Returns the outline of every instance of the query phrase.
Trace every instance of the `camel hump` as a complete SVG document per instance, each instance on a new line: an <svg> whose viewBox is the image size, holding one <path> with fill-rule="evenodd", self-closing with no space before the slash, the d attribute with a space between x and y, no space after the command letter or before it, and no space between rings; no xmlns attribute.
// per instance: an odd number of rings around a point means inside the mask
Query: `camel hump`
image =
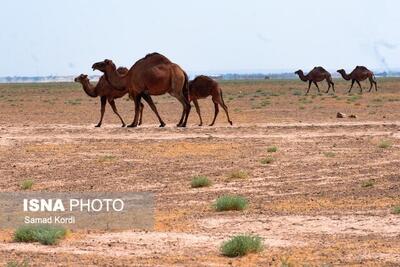
<svg viewBox="0 0 400 267"><path fill-rule="evenodd" d="M117 70L117 72L121 74L125 74L128 73L128 69L125 67L119 67Z"/></svg>
<svg viewBox="0 0 400 267"><path fill-rule="evenodd" d="M138 60L131 68L137 67L141 68L139 66L143 67L145 66L149 67L154 66L160 64L170 64L172 63L168 58L163 55L156 52L148 54L146 56Z"/></svg>
<svg viewBox="0 0 400 267"><path fill-rule="evenodd" d="M316 70L320 72L327 72L322 66L318 66L313 68L315 69L313 70Z"/></svg>
<svg viewBox="0 0 400 267"><path fill-rule="evenodd" d="M356 69L364 70L362 71L368 70L365 66L356 66Z"/></svg>

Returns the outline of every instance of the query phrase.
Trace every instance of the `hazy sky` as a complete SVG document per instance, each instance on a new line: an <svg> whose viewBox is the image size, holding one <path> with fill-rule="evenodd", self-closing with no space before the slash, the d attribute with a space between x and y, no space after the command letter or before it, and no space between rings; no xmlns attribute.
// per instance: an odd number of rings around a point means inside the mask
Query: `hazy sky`
<svg viewBox="0 0 400 267"><path fill-rule="evenodd" d="M307 70L316 65L321 65L331 70L342 68L350 69L356 65L366 65L373 69L400 69L400 0L338 0L332 1L310 0L299 1L291 0L241 0L215 0L189 1L175 0L163 1L148 0L144 1L122 0L4 0L1 4L0 63L0 76L17 75L64 75L84 73L95 74L91 69L92 63L109 57L118 65L130 66L147 53L157 51L162 53L191 73L219 73L233 71L241 72L294 70L301 68Z"/></svg>

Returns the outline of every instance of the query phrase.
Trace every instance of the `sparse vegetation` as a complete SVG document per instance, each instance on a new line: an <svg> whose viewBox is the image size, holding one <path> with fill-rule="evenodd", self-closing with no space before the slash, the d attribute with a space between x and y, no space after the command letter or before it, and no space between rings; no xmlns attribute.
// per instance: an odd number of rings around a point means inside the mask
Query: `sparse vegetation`
<svg viewBox="0 0 400 267"><path fill-rule="evenodd" d="M29 267L29 263L26 259L21 262L19 262L15 260L7 262L6 267Z"/></svg>
<svg viewBox="0 0 400 267"><path fill-rule="evenodd" d="M390 141L386 140L382 140L378 145L379 148L386 149L391 147L392 145L392 143Z"/></svg>
<svg viewBox="0 0 400 267"><path fill-rule="evenodd" d="M47 225L33 225L31 226L24 226L20 227L15 231L14 236L14 241L19 242L38 242L44 245L52 245L57 243L59 239L61 239L65 237L67 233L66 229L62 227L51 226Z"/></svg>
<svg viewBox="0 0 400 267"><path fill-rule="evenodd" d="M236 170L238 171L232 171L234 172L230 173L229 178L232 179L247 179L248 177L248 173L246 171L240 170Z"/></svg>
<svg viewBox="0 0 400 267"><path fill-rule="evenodd" d="M400 214L400 206L396 206L392 208L392 214Z"/></svg>
<svg viewBox="0 0 400 267"><path fill-rule="evenodd" d="M277 152L278 148L275 146L271 146L267 148L267 152L270 153L272 153Z"/></svg>
<svg viewBox="0 0 400 267"><path fill-rule="evenodd" d="M368 179L370 180L366 180L362 182L361 186L365 188L368 187L372 187L375 183L376 182L372 179Z"/></svg>
<svg viewBox="0 0 400 267"><path fill-rule="evenodd" d="M194 188L206 187L211 185L211 181L205 176L194 176L191 182L191 187Z"/></svg>
<svg viewBox="0 0 400 267"><path fill-rule="evenodd" d="M108 162L116 160L116 156L110 155L106 155L99 157L98 161L99 160L101 162Z"/></svg>
<svg viewBox="0 0 400 267"><path fill-rule="evenodd" d="M31 189L34 183L33 180L24 180L21 185L21 189L24 190L26 190Z"/></svg>
<svg viewBox="0 0 400 267"><path fill-rule="evenodd" d="M65 104L70 105L80 105L81 103L81 99L72 99L64 101Z"/></svg>
<svg viewBox="0 0 400 267"><path fill-rule="evenodd" d="M274 162L274 158L270 156L267 157L260 160L261 164L269 164L273 162Z"/></svg>
<svg viewBox="0 0 400 267"><path fill-rule="evenodd" d="M247 207L248 203L247 199L243 197L239 196L226 195L221 197L220 197L216 200L215 205L215 210L218 211L227 211L234 210L238 211L243 210Z"/></svg>
<svg viewBox="0 0 400 267"><path fill-rule="evenodd" d="M335 157L336 154L333 152L329 152L331 151L327 152L324 152L324 156L327 157Z"/></svg>
<svg viewBox="0 0 400 267"><path fill-rule="evenodd" d="M229 240L223 243L221 247L220 248L221 254L228 257L237 257L246 255L250 253L254 253L261 252L263 249L262 239L258 236L248 235L239 235L233 237Z"/></svg>

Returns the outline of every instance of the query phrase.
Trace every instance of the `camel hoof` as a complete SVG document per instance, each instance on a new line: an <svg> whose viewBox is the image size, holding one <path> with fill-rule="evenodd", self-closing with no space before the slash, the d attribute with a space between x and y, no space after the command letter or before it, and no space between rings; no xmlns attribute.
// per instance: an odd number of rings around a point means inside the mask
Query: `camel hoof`
<svg viewBox="0 0 400 267"><path fill-rule="evenodd" d="M138 126L134 124L133 124L131 124L126 127L130 128L134 128Z"/></svg>
<svg viewBox="0 0 400 267"><path fill-rule="evenodd" d="M99 125L95 125L95 128L97 128L101 127L101 124L97 124Z"/></svg>
<svg viewBox="0 0 400 267"><path fill-rule="evenodd" d="M120 127L124 128L126 125L124 124Z"/></svg>
<svg viewBox="0 0 400 267"><path fill-rule="evenodd" d="M209 126L213 126L215 124L211 123L213 124L209 124Z"/></svg>
<svg viewBox="0 0 400 267"><path fill-rule="evenodd" d="M161 128L165 127L165 125L167 124L163 123L158 126Z"/></svg>
<svg viewBox="0 0 400 267"><path fill-rule="evenodd" d="M200 128L203 124L202 123L197 126L200 126Z"/></svg>
<svg viewBox="0 0 400 267"><path fill-rule="evenodd" d="M177 125L177 127L184 128L187 126L183 124L179 124L181 125Z"/></svg>
<svg viewBox="0 0 400 267"><path fill-rule="evenodd" d="M231 122L230 120L229 122L232 127L233 123L232 120Z"/></svg>

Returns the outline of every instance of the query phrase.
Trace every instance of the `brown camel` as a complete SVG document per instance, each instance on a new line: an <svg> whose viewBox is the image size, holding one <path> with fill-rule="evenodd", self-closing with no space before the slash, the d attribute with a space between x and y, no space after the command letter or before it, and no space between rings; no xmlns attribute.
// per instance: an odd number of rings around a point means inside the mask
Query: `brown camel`
<svg viewBox="0 0 400 267"><path fill-rule="evenodd" d="M229 117L228 109L223 100L222 91L217 82L210 78L203 75L199 75L193 80L189 82L189 87L190 101L193 101L200 120L199 127L203 124L199 106L197 100L205 98L211 95L215 110L214 118L210 126L213 126L219 111L219 104L224 109L229 123L232 125L232 122Z"/></svg>
<svg viewBox="0 0 400 267"><path fill-rule="evenodd" d="M332 85L333 92L335 92L334 85L333 81L332 80L331 74L322 67L318 66L320 67L315 67L306 75L305 76L302 70L299 70L294 73L297 74L301 80L305 82L309 81L308 89L306 93L307 96L311 86L311 83L314 83L318 90L319 93L320 91L317 82L322 82L320 81L326 80L328 84L328 89L326 93L328 93L331 86Z"/></svg>
<svg viewBox="0 0 400 267"><path fill-rule="evenodd" d="M116 107L114 99L122 98L128 91L122 91L114 89L106 80L104 76L105 75L101 76L95 87L90 82L87 75L81 74L73 80L80 83L81 83L84 90L87 95L91 97L100 97L101 103L101 115L100 120L95 127L101 127L107 101L112 108L115 114L118 116L122 123L123 128L125 124L121 116L120 116ZM123 74L128 72L128 68L121 67L116 70L120 73ZM143 104L141 104L140 125L142 120Z"/></svg>
<svg viewBox="0 0 400 267"><path fill-rule="evenodd" d="M375 77L372 71L363 66L356 66L356 67L350 74L346 74L346 73L344 69L337 70L345 80L352 80L351 86L348 92L349 93L350 93L353 87L355 81L359 85L360 89L360 93L362 93L362 88L360 82L368 78L370 83L370 87L369 91L370 93L374 84L376 92L377 90L377 83L375 79Z"/></svg>
<svg viewBox="0 0 400 267"><path fill-rule="evenodd" d="M185 72L176 64L172 63L169 59L162 55L157 53L152 53L137 61L126 74L122 75L117 72L115 64L110 60L106 60L93 64L92 68L100 71L104 73L107 80L113 87L119 90L128 90L131 98L135 101L135 116L133 122L127 127L137 127L140 109L140 102L142 97L148 102L151 108L158 118L160 122L160 127L166 126L164 122L161 118L154 103L150 97L152 95L160 95L168 93L178 99L183 106L183 110L181 118L177 126L180 127L185 127L187 123L187 119L190 112L188 78Z"/></svg>

